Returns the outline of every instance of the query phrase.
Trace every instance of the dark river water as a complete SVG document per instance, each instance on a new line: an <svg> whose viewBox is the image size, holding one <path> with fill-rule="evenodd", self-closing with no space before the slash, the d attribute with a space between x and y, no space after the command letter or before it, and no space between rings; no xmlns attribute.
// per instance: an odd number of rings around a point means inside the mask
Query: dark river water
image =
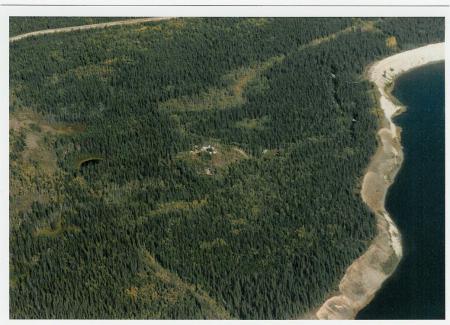
<svg viewBox="0 0 450 325"><path fill-rule="evenodd" d="M358 314L357 319L443 319L445 315L445 258L444 254L445 226L445 200L444 196L445 186L445 138L444 103L445 97L444 74L444 62L417 68L405 74L397 80L393 94L407 107L407 112L396 118L394 122L403 129L401 142L404 148L405 160L393 184L388 191L386 207L401 232L404 251L403 259L394 275L388 280L372 302Z"/></svg>

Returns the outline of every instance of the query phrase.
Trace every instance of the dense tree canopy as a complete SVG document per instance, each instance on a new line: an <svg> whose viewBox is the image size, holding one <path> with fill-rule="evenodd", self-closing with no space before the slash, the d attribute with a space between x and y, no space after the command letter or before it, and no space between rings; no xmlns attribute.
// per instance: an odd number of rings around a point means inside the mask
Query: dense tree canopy
<svg viewBox="0 0 450 325"><path fill-rule="evenodd" d="M416 18L386 19L318 18L186 18L161 22L36 37L10 44L10 158L11 172L10 221L11 318L293 318L317 306L335 289L347 266L367 248L376 231L374 218L358 196L361 177L375 149L378 112L372 86L364 77L364 68L373 61L402 49L443 39L443 19ZM408 27L413 24L421 27L417 34ZM21 25L20 17L13 24Z"/></svg>

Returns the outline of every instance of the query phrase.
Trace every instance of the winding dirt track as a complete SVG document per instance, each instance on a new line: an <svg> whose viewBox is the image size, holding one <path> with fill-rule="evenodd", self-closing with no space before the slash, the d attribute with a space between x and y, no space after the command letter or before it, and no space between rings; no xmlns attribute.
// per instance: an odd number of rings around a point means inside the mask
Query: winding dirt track
<svg viewBox="0 0 450 325"><path fill-rule="evenodd" d="M117 21L102 23L85 25L66 27L35 31L15 36L9 38L10 43L31 37L36 36L48 34L69 32L85 30L94 29L99 29L104 28L121 25L126 25L137 24L141 23L158 21L171 19L174 17L155 17L153 18L140 18Z"/></svg>

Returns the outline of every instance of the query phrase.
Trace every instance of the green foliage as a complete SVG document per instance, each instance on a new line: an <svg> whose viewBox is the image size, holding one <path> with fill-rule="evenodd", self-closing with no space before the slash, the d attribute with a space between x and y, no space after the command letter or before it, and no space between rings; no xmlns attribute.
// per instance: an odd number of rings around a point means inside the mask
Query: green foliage
<svg viewBox="0 0 450 325"><path fill-rule="evenodd" d="M347 18L201 18L188 18L162 22L73 33L49 35L10 44L10 83L16 97L14 103L41 114L48 125L82 125L78 132L49 134L48 144L57 157L58 177L49 175L57 200L39 200L39 194L50 190L38 186L29 209L13 209L22 192L14 191L10 252L11 276L11 318L205 318L282 319L295 317L318 306L335 287L348 265L365 250L376 232L375 219L358 196L359 181L376 147L377 116L372 112L375 103L370 84L362 78L366 65L393 52L385 40L410 24L407 19L390 19L388 33L385 24ZM416 18L429 33L397 37L399 48L443 38L431 31L436 21ZM14 131L11 144L12 157L19 159L26 137ZM92 157L104 159L77 170L75 162ZM12 167L11 179L15 185L27 168ZM218 152L214 153L198 149L211 144ZM56 216L63 216L64 223L58 223Z"/></svg>
<svg viewBox="0 0 450 325"><path fill-rule="evenodd" d="M399 44L400 49L407 50L418 46L436 42L443 41L445 33L445 17L399 17L397 18L382 18L377 25L384 33L390 36L394 36Z"/></svg>

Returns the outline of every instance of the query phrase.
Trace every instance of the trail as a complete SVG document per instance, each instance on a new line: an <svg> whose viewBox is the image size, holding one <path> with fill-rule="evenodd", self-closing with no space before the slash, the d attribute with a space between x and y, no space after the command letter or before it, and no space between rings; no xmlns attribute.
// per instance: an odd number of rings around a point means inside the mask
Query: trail
<svg viewBox="0 0 450 325"><path fill-rule="evenodd" d="M140 24L141 23L152 22L171 19L175 17L155 17L153 18L145 18L129 19L125 20L102 23L84 25L67 27L50 29L35 31L14 36L9 38L10 43L25 39L30 37L58 33L64 33L85 30L95 29L99 29L122 25Z"/></svg>

